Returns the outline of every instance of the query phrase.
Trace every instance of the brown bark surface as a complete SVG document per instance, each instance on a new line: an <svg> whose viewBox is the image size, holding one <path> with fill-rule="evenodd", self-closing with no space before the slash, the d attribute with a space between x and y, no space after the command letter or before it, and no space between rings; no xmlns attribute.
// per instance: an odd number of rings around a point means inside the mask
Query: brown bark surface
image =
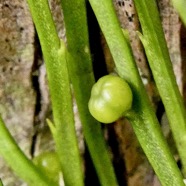
<svg viewBox="0 0 186 186"><path fill-rule="evenodd" d="M33 127L34 115L35 111L36 95L32 83L32 69L34 61L34 40L35 32L26 1L11 1L1 0L0 3L0 112L8 127L13 136L19 145L26 155L30 156L30 149L32 141ZM0 175L5 185L21 185L21 183L12 173L8 168L2 161L0 158Z"/></svg>

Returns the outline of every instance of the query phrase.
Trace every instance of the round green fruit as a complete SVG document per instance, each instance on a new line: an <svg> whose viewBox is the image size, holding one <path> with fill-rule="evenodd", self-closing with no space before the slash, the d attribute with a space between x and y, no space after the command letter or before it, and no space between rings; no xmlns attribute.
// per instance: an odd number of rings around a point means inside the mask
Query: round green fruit
<svg viewBox="0 0 186 186"><path fill-rule="evenodd" d="M33 161L34 163L38 168L39 169L51 180L57 183L58 183L59 179L59 174L61 170L60 162L56 153L54 152L44 152L39 155L35 157L34 157Z"/></svg>
<svg viewBox="0 0 186 186"><path fill-rule="evenodd" d="M115 121L124 115L127 111L131 109L132 103L132 92L127 82L121 78L117 76L111 75L106 75L101 78L96 82L92 88L91 95L88 105L89 110L92 116L97 120L103 123L111 123Z"/></svg>

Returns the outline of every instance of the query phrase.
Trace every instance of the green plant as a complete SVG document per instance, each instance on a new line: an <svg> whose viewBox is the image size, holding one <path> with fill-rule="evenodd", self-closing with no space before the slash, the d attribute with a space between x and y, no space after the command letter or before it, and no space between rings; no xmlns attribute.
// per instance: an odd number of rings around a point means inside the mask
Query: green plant
<svg viewBox="0 0 186 186"><path fill-rule="evenodd" d="M149 101L137 69L128 41L125 37L121 29L115 12L111 1L101 0L89 0L96 16L111 52L114 59L119 76L125 79L129 84L132 90L133 96L133 105L131 115L128 115L128 119L129 119L140 143L149 160L152 165L162 184L166 186L171 185L184 185L183 182L182 176L172 156L165 140L163 136L158 122L154 112L151 105ZM145 13L150 10L144 9ZM148 1L151 2L154 6L154 2ZM142 4L146 3L144 0ZM135 4L140 4L139 2ZM162 76L165 74L161 74Z"/></svg>
<svg viewBox="0 0 186 186"><path fill-rule="evenodd" d="M99 79L97 83L95 84L94 85L91 92L91 96L88 104L90 112L97 120L103 123L110 123L115 121L121 117L131 108L132 104L132 93L130 88L128 84L121 78L116 76L110 75L106 75Z"/></svg>
<svg viewBox="0 0 186 186"><path fill-rule="evenodd" d="M0 186L3 186L3 184L0 178Z"/></svg>
<svg viewBox="0 0 186 186"><path fill-rule="evenodd" d="M185 107L180 93L177 85L172 66L168 50L165 39L158 12L157 6L155 1L151 1L144 0L142 4L138 2L140 1L134 0L137 9L140 21L142 28L142 34L139 34L141 40L144 46L148 60L150 66L159 92L165 107L166 112L177 148L182 162L183 170L184 174L186 174L186 116Z"/></svg>
<svg viewBox="0 0 186 186"><path fill-rule="evenodd" d="M61 167L59 159L56 153L54 152L44 152L38 155L39 156L34 157L33 161L34 163L37 167L40 170L51 180L55 183L59 183L59 178L61 170Z"/></svg>
<svg viewBox="0 0 186 186"><path fill-rule="evenodd" d="M15 173L28 183L30 185L46 186L55 185L53 186L57 185L54 183L43 174L23 153L18 146L5 126L5 125L1 118L0 119L0 155L5 159L9 166L13 169Z"/></svg>
<svg viewBox="0 0 186 186"><path fill-rule="evenodd" d="M87 104L90 94L91 87L94 82L88 40L88 36L86 18L85 1L83 0L77 2L75 1L70 3L66 1L62 1L63 11L64 15L67 39L67 43L68 48L65 47L64 43L59 41L49 8L47 0L32 1L34 0L28 0L33 19L37 29L46 64L51 95L54 117L54 125L51 124L52 131L56 144L56 150L59 155L62 166L62 170L65 182L68 185L83 185L83 180L82 171L80 167L76 143L73 119L72 112L72 105L70 97L71 93L69 91L69 77L73 85L74 93L76 98L84 133L85 139L99 176L100 182L104 185L112 184L113 185L117 185L112 165L107 152L106 147L102 133L101 128L89 113ZM38 20L42 17L42 22ZM102 157L98 154L102 152ZM82 27L78 26L80 25L85 25Z"/></svg>
<svg viewBox="0 0 186 186"><path fill-rule="evenodd" d="M69 186L84 186L84 177L82 169L82 162L79 153L75 131L72 104L72 93L70 85L72 83L73 90L77 103L86 143L102 186L114 185L118 185L101 129L100 125L90 114L88 110L88 101L90 97L91 88L93 87L91 100L89 103L89 109L97 119L105 123L112 122L120 117L126 112L126 117L130 122L143 149L163 186L180 186L184 185L182 176L171 153L164 137L153 109L151 105L137 69L128 38L122 31L113 7L112 1L102 0L89 0L111 52L117 69L117 73L121 78L109 75L102 78L94 85L94 78L89 47L85 0L74 1L61 0L64 17L66 31L67 43L59 39L48 4L48 0L28 0L28 2L32 16L39 38L46 66L53 111L54 122L47 120L53 135L60 164L57 170L61 168L63 175L65 184ZM186 163L185 158L185 137L186 133L185 124L185 111L182 100L177 88L159 18L155 1L142 1L134 0L140 20L142 28L142 32L139 36L143 42L150 66L170 120L171 127L184 168ZM56 185L47 173L39 168L43 159L42 155L37 161L39 167L35 166L21 151L6 128L2 120L0 120L0 153L19 176L31 185ZM109 93L109 99L103 96L98 93L99 102L110 107L106 107L106 116L103 117L103 113L98 111L97 103L91 102L97 100L97 89ZM117 109L113 105L118 101L122 103ZM177 120L179 123L179 127L175 128ZM121 98L128 97L128 102ZM162 82L168 78L168 83ZM119 94L125 90L124 95ZM111 107L108 101L111 101Z"/></svg>
<svg viewBox="0 0 186 186"><path fill-rule="evenodd" d="M172 3L175 8L178 12L184 24L185 26L186 24L186 13L185 9L186 5L186 1L184 0L172 0Z"/></svg>

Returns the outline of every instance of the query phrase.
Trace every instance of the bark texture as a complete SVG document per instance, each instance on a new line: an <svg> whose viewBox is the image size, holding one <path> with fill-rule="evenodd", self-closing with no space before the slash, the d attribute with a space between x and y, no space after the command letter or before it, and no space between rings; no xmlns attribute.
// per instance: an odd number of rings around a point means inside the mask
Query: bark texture
<svg viewBox="0 0 186 186"><path fill-rule="evenodd" d="M32 141L33 127L36 99L36 95L32 83L32 69L34 62L34 39L35 33L34 28L30 14L28 8L26 1L11 1L1 0L0 3L0 112L7 125L7 126L21 148L27 156L30 156L30 150ZM12 173L7 166L3 163L1 158L0 163L0 175L5 185L21 185L21 182Z"/></svg>

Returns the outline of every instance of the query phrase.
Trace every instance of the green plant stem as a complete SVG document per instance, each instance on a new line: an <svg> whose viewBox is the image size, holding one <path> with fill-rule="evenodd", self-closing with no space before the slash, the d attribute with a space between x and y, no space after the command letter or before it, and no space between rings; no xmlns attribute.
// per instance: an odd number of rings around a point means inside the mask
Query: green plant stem
<svg viewBox="0 0 186 186"><path fill-rule="evenodd" d="M148 59L158 90L163 101L173 135L181 160L185 176L186 174L186 114L184 104L180 93L177 85L168 51L165 40L163 30L162 28L156 3L154 0L152 1L144 0L140 2L138 0L134 0L140 21L142 28L143 35L140 36L146 52Z"/></svg>
<svg viewBox="0 0 186 186"><path fill-rule="evenodd" d="M49 7L47 0L28 0L29 5L33 20L35 24L39 37L46 65L47 73L48 80L51 97L54 121L55 127L55 132L54 139L56 143L56 147L62 167L62 171L65 183L65 185L72 186L80 186L84 185L83 181L83 177L81 164L75 131L73 115L72 102L69 77L67 68L66 59L66 50L64 42L60 41L57 34L56 30Z"/></svg>
<svg viewBox="0 0 186 186"><path fill-rule="evenodd" d="M126 39L125 39L119 24L115 11L113 7L112 1L102 0L89 0L92 7L105 37L115 62L119 75L127 81L130 85L132 89L134 98L133 103L133 110L127 116L131 123L138 139L143 149L163 186L178 185L182 186L184 185L182 177L174 159L169 150L166 142L163 136L158 122L154 112L148 98L147 94L143 85L140 77L133 57L131 53L131 50Z"/></svg>
<svg viewBox="0 0 186 186"><path fill-rule="evenodd" d="M68 50L69 52L68 65L70 72L70 76L73 86L74 91L83 128L83 131L88 148L95 167L100 181L101 185L106 186L110 185L115 186L117 185L117 183L105 143L100 124L91 116L88 110L88 102L90 95L91 89L94 83L94 77L92 69L91 56L90 56L88 36L86 15L85 0L72 0L69 4L69 1L65 0L61 0L64 17L65 23Z"/></svg>
<svg viewBox="0 0 186 186"><path fill-rule="evenodd" d="M23 153L17 145L16 143L7 129L2 119L0 117L0 154L6 161L9 165L14 171L17 175L25 181L31 186L36 186L34 185L43 186L50 186L51 184L55 186L55 184L50 182L48 178L43 175L34 165ZM1 186L1 182L0 180L0 184Z"/></svg>
<svg viewBox="0 0 186 186"><path fill-rule="evenodd" d="M3 186L3 184L0 178L0 186Z"/></svg>
<svg viewBox="0 0 186 186"><path fill-rule="evenodd" d="M186 0L172 0L172 3L175 9L176 9L180 16L185 26L186 26L186 13L185 9L186 5Z"/></svg>

